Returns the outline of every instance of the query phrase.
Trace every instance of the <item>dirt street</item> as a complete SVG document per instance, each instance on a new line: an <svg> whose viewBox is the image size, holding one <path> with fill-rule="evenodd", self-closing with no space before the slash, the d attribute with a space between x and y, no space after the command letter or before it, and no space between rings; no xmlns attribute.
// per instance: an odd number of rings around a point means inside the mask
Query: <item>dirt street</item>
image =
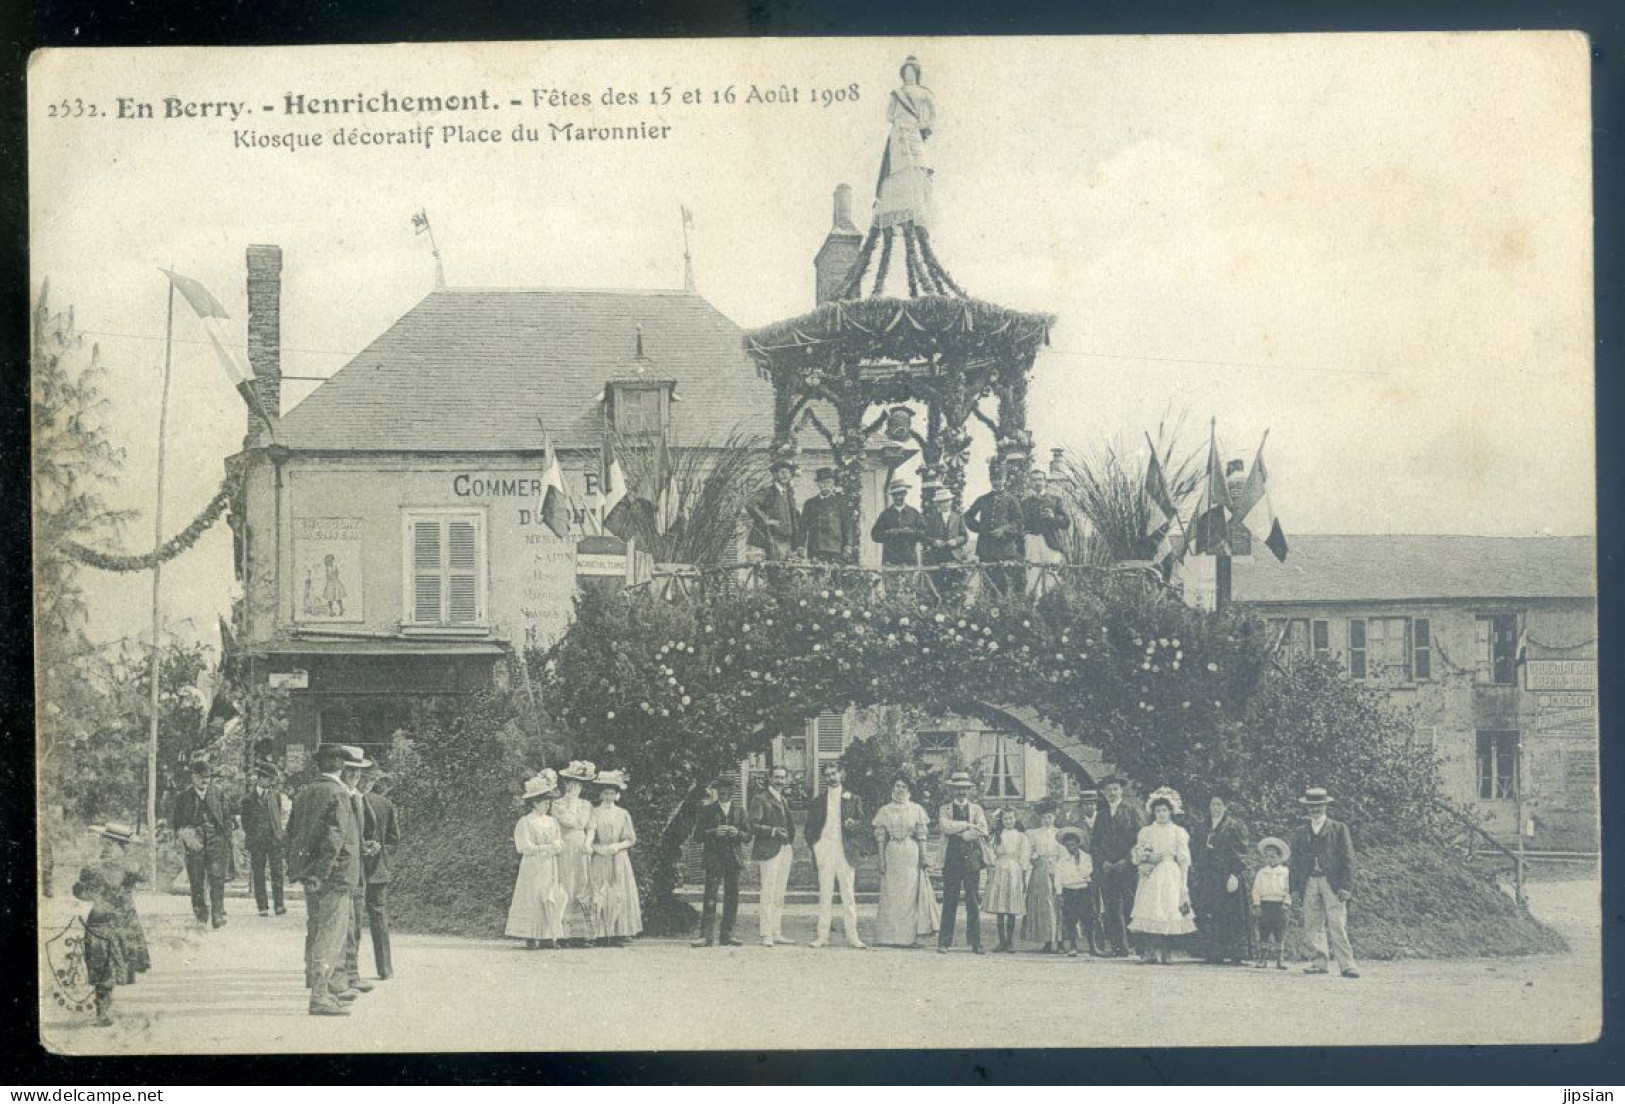
<svg viewBox="0 0 1625 1104"><path fill-rule="evenodd" d="M1255 1045L1569 1043L1592 1039L1600 1028L1599 908L1594 880L1532 884L1534 910L1570 938L1571 954L1528 958L1363 963L1360 980L1188 963L1167 967L1026 953L975 958L961 948L946 957L927 950L765 947L697 950L678 940L640 940L629 948L525 953L512 941L398 935L394 940L397 976L359 999L349 1019L320 1019L306 1015L301 963L304 917L299 902L282 918L260 919L249 901L232 900L229 925L215 932L194 924L185 897L146 895L140 902L152 940L154 968L135 985L117 989L115 1027L98 1029L44 997L41 1022L47 1047L68 1054L638 1049ZM43 901L42 930L46 937L69 919L72 902ZM801 905L787 919L787 932L805 943L812 935L814 910ZM755 934L755 917L742 916L742 936Z"/></svg>

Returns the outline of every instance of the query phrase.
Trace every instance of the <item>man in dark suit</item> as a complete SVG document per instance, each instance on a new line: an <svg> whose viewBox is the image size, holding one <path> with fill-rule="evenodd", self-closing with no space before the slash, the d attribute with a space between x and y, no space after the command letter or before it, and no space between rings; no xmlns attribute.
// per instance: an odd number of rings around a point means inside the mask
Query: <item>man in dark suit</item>
<svg viewBox="0 0 1625 1104"><path fill-rule="evenodd" d="M782 907L792 862L794 826L783 791L789 776L784 767L775 767L770 771L768 785L752 799L749 818L753 838L752 857L758 864L761 877L759 914L761 938L764 947L789 942L782 933Z"/></svg>
<svg viewBox="0 0 1625 1104"><path fill-rule="evenodd" d="M805 825L805 839L812 850L819 881L820 905L816 937L811 946L821 948L827 946L832 920L834 894L838 881L842 900L844 930L848 946L860 949L866 948L859 935L856 907L855 866L860 853L861 842L868 827L861 798L844 787L844 771L838 762L827 762L822 769L823 790L809 804Z"/></svg>
<svg viewBox="0 0 1625 1104"><path fill-rule="evenodd" d="M719 941L724 946L739 946L743 943L734 936L734 929L738 910L740 873L749 859L749 844L752 838L751 827L744 805L733 798L731 790L725 780L719 778L706 786L706 801L699 813L693 837L701 842L703 847L704 891L702 906L701 937L691 945L698 947L712 947ZM714 938L719 888L722 896L720 938Z"/></svg>
<svg viewBox="0 0 1625 1104"><path fill-rule="evenodd" d="M349 988L344 962L346 939L354 920L353 895L359 891L362 876L361 829L349 791L340 774L349 757L344 747L324 744L315 752L319 777L298 790L287 830L288 875L303 884L307 909L306 980L311 991L309 1007L310 1015L349 1016L348 1003L359 997L359 991Z"/></svg>
<svg viewBox="0 0 1625 1104"><path fill-rule="evenodd" d="M1128 957L1127 923L1133 904L1138 872L1132 856L1140 828L1144 826L1145 819L1136 806L1124 796L1124 779L1113 775L1103 781L1102 788L1106 800L1091 836L1091 855L1101 888L1105 935L1115 957Z"/></svg>
<svg viewBox="0 0 1625 1104"><path fill-rule="evenodd" d="M200 922L209 921L215 929L225 925L225 884L229 877L232 860L233 809L222 787L211 778L211 768L204 759L191 762L192 785L176 794L172 804L170 824L182 840L194 914Z"/></svg>
<svg viewBox="0 0 1625 1104"><path fill-rule="evenodd" d="M871 529L871 540L882 545L881 561L883 566L898 567L914 567L920 564L920 544L926 534L923 515L906 501L909 484L901 480L894 480L887 486L891 504L882 510Z"/></svg>
<svg viewBox="0 0 1625 1104"><path fill-rule="evenodd" d="M1324 788L1309 788L1299 800L1307 812L1307 823L1299 827L1292 838L1289 865L1289 888L1296 902L1302 909L1304 931L1312 943L1315 957L1305 973L1328 974L1328 957L1335 956L1342 977L1351 978L1359 976L1347 930L1347 902L1351 898L1356 864L1351 835L1346 825L1326 815L1332 799Z"/></svg>
<svg viewBox="0 0 1625 1104"><path fill-rule="evenodd" d="M359 968L359 947L362 930L367 926L366 908L367 874L365 835L366 815L364 801L359 785L362 774L376 765L359 746L346 745L342 748L347 757L341 769L341 779L347 788L352 810L362 842L361 878L351 897L351 923L346 935L344 955L344 971L348 988L363 993L371 991L375 986L361 978Z"/></svg>
<svg viewBox="0 0 1625 1104"><path fill-rule="evenodd" d="M772 483L746 507L751 522L747 543L767 560L785 560L801 545L801 520L791 485L796 467L793 461L783 458L773 461L771 469Z"/></svg>
<svg viewBox="0 0 1625 1104"><path fill-rule="evenodd" d="M944 842L942 915L939 928L938 953L946 953L953 943L959 902L962 894L965 902L967 936L973 953L982 954L980 923L980 878L984 863L980 842L989 836L989 826L984 810L970 799L975 786L966 771L956 771L947 783L953 789L953 799L939 809L939 826Z"/></svg>
<svg viewBox="0 0 1625 1104"><path fill-rule="evenodd" d="M365 909L378 979L387 980L393 976L388 917L388 892L391 880L391 855L400 838L397 809L387 795L389 780L387 773L375 766L363 773L360 784L363 806L362 844Z"/></svg>
<svg viewBox="0 0 1625 1104"><path fill-rule="evenodd" d="M801 515L806 557L813 562L836 564L848 563L855 554L856 540L845 499L839 493L835 469L826 467L818 470L815 478L819 494L807 503Z"/></svg>
<svg viewBox="0 0 1625 1104"><path fill-rule="evenodd" d="M975 501L965 515L965 525L978 535L976 550L978 559L989 567L985 568L985 578L997 589L1005 593L1020 594L1024 591L1025 571L1021 565L1025 556L1025 528L1020 500L1006 489L1006 470L1003 464L990 465L991 489Z"/></svg>
<svg viewBox="0 0 1625 1104"><path fill-rule="evenodd" d="M1091 957L1105 957L1107 953L1103 930L1102 877L1097 873L1088 888L1087 906L1083 918L1083 926ZM1091 861L1095 858L1093 846L1097 826L1101 823L1099 813L1099 793L1094 790L1084 790L1079 795L1078 828L1083 834L1082 849L1090 853Z"/></svg>
<svg viewBox="0 0 1625 1104"><path fill-rule="evenodd" d="M253 781L243 796L238 814L250 863L251 882L259 916L269 916L272 903L278 916L285 914L284 889L285 860L284 853L285 830L281 804L283 797L277 786L278 772L274 763L262 762L255 766ZM270 897L266 893L269 873Z"/></svg>

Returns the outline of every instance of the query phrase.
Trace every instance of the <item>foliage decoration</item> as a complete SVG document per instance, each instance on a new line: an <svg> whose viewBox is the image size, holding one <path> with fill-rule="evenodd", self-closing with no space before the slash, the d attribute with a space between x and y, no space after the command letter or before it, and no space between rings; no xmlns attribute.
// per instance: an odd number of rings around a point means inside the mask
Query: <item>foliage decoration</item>
<svg viewBox="0 0 1625 1104"><path fill-rule="evenodd" d="M673 892L678 844L665 830L698 795L701 783L824 710L894 703L946 714L986 701L1027 706L1063 730L1080 734L1131 776L1203 795L1215 781L1239 782L1261 762L1249 733L1249 709L1275 675L1263 624L1242 614L1198 611L1140 577L1081 572L1035 601L1022 596L982 598L971 607L921 600L910 586L876 589L872 572L786 572L773 586L743 589L718 572L674 602L646 593L581 596L573 627L551 653L532 657L573 753L630 771L633 787L626 800L650 844L637 859L645 893L660 902ZM1292 755L1280 792L1322 779L1314 756ZM1316 694L1345 694L1345 683L1302 685L1292 708L1310 708ZM1348 786L1388 786L1391 771L1349 776ZM1272 724L1289 729L1297 721L1281 706L1269 716ZM1414 824L1410 806L1387 815ZM1360 736L1331 726L1327 740ZM1432 772L1417 769L1417 786L1427 788Z"/></svg>

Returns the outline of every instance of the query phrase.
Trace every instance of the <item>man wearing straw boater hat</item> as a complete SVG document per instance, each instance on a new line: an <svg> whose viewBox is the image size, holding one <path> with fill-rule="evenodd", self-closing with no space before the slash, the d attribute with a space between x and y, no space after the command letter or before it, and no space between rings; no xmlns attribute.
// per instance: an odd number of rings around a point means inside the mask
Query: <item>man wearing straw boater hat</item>
<svg viewBox="0 0 1625 1104"><path fill-rule="evenodd" d="M362 773L376 765L359 746L346 745L343 749L347 757L340 774L346 787L360 840L361 857L360 878L353 890L351 904L351 922L346 938L344 964L347 986L352 990L363 993L373 990L373 985L360 977L359 964L359 947L362 930L367 927L366 910L366 898L368 877L366 837L366 817L364 801L359 785Z"/></svg>
<svg viewBox="0 0 1625 1104"><path fill-rule="evenodd" d="M303 884L307 912L306 979L310 994L309 1013L322 1016L349 1016L348 1003L359 997L359 991L349 988L344 962L346 941L354 919L353 897L361 885L361 831L348 786L341 777L346 763L352 761L346 747L324 743L314 753L319 776L298 791L287 828L287 875Z"/></svg>
<svg viewBox="0 0 1625 1104"><path fill-rule="evenodd" d="M944 842L942 913L938 941L938 953L946 953L953 943L959 899L963 896L965 904L967 937L973 953L982 954L980 922L980 877L985 861L981 845L989 835L989 825L983 809L971 799L975 786L966 770L954 773L947 782L953 793L952 799L939 809L939 826Z"/></svg>
<svg viewBox="0 0 1625 1104"><path fill-rule="evenodd" d="M1305 973L1328 974L1328 957L1334 955L1343 978L1359 977L1347 930L1347 907L1355 872L1355 855L1348 827L1326 815L1333 799L1323 787L1310 787L1299 800L1307 814L1307 823L1297 829L1292 838L1288 880L1294 899L1302 903L1305 929L1316 955Z"/></svg>

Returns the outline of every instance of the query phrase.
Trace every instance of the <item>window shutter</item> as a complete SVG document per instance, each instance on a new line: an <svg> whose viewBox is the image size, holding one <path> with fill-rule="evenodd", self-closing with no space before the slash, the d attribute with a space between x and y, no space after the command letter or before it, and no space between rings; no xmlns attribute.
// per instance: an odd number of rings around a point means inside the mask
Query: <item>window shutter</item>
<svg viewBox="0 0 1625 1104"><path fill-rule="evenodd" d="M1351 619L1349 623L1349 660L1351 677L1355 679L1365 679L1367 674L1366 665L1366 650L1367 646L1366 633L1367 624L1364 619Z"/></svg>
<svg viewBox="0 0 1625 1104"><path fill-rule="evenodd" d="M441 562L441 529L439 523L432 521L413 522L413 568L414 578L413 621L423 623L440 622L442 601L440 568Z"/></svg>
<svg viewBox="0 0 1625 1104"><path fill-rule="evenodd" d="M1413 654L1414 676L1416 680L1427 680L1431 678L1431 633L1430 618L1418 618L1413 621Z"/></svg>
<svg viewBox="0 0 1625 1104"><path fill-rule="evenodd" d="M1325 620L1313 620L1312 625L1312 646L1314 655L1318 658L1327 656L1330 652L1329 635L1329 622Z"/></svg>
<svg viewBox="0 0 1625 1104"><path fill-rule="evenodd" d="M846 717L844 712L821 712L814 721L816 755L821 759L830 759L839 758L846 748Z"/></svg>
<svg viewBox="0 0 1625 1104"><path fill-rule="evenodd" d="M471 521L453 520L448 523L447 581L448 585L448 622L455 624L473 623L479 621L478 581L478 544L475 524Z"/></svg>

